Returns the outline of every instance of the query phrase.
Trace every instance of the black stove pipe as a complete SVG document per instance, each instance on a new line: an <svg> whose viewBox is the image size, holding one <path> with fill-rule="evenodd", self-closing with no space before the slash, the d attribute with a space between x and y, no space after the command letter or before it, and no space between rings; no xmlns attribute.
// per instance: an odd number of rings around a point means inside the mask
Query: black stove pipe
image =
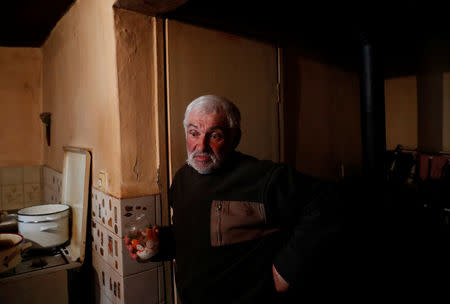
<svg viewBox="0 0 450 304"><path fill-rule="evenodd" d="M382 63L374 45L367 33L360 34L361 50L360 96L361 120L361 127L363 162L363 176L367 179L373 182L385 182L385 172L386 135L385 132L385 105L384 76L382 70Z"/></svg>

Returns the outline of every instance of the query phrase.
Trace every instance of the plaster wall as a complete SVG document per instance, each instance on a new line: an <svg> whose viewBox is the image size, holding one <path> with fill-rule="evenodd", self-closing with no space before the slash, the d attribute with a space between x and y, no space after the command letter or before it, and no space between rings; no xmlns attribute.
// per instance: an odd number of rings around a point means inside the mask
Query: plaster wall
<svg viewBox="0 0 450 304"><path fill-rule="evenodd" d="M119 101L121 149L121 193L122 197L140 196L159 193L158 180L158 133L156 85L156 42L156 19L145 15L126 10L115 9L115 17L117 66Z"/></svg>
<svg viewBox="0 0 450 304"><path fill-rule="evenodd" d="M417 80L416 76L409 76L407 77L391 78L385 80L385 102L386 124L386 149L391 150L395 149L398 144L409 147L417 148L418 142L418 112L417 89Z"/></svg>
<svg viewBox="0 0 450 304"><path fill-rule="evenodd" d="M121 162L119 116L119 108L113 6L114 0L91 1L87 0L78 0L57 24L42 47L43 57L43 111L52 112L52 126L51 130L52 142L50 147L44 146L44 164L60 172L63 166L63 146L72 146L88 148L92 151L93 177L94 185L100 171L105 171L107 178L105 192L117 197L121 197Z"/></svg>
<svg viewBox="0 0 450 304"><path fill-rule="evenodd" d="M443 144L442 150L445 151L450 152L450 73L446 72L444 73L443 74L443 111L442 115L443 129L443 136L442 140Z"/></svg>
<svg viewBox="0 0 450 304"><path fill-rule="evenodd" d="M0 155L0 167L38 166L42 164L43 158L42 148L43 136L43 125L39 117L42 107L42 53L40 48L20 48L0 47Z"/></svg>
<svg viewBox="0 0 450 304"><path fill-rule="evenodd" d="M418 74L418 146L421 151L438 152L442 150L443 144L443 93L443 74L439 72L426 72Z"/></svg>
<svg viewBox="0 0 450 304"><path fill-rule="evenodd" d="M362 159L361 148L359 89L359 79L356 73L346 71L332 65L321 62L303 55L302 51L295 48L287 48L284 53L285 103L285 161L294 165L301 172L317 177L329 179L336 179L343 176L358 176L361 172Z"/></svg>

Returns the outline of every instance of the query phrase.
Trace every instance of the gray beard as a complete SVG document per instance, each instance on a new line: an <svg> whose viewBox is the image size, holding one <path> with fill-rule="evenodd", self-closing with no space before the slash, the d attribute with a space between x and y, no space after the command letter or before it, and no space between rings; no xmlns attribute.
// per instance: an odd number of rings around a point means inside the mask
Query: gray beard
<svg viewBox="0 0 450 304"><path fill-rule="evenodd" d="M199 152L195 151L190 154L188 154L188 159L187 157L186 163L194 169L200 174L209 174L221 167L221 162L213 153ZM194 157L198 155L206 155L210 157L212 161L211 162L207 167L199 168L195 165L194 158Z"/></svg>

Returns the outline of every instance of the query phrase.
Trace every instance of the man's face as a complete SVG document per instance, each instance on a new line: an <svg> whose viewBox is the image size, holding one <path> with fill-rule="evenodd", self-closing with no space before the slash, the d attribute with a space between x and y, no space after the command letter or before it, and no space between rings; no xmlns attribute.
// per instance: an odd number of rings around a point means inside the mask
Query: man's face
<svg viewBox="0 0 450 304"><path fill-rule="evenodd" d="M202 110L192 109L188 116L187 122L186 141L188 157L187 163L201 174L206 174L210 173L221 166L225 158L232 150L232 138L227 123L226 115L222 112L216 113L206 113Z"/></svg>

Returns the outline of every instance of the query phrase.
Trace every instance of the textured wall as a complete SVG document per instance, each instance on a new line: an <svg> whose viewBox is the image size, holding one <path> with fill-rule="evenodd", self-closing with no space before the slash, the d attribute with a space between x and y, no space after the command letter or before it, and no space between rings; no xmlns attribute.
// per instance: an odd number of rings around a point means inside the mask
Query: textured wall
<svg viewBox="0 0 450 304"><path fill-rule="evenodd" d="M438 152L442 150L443 140L443 75L441 72L428 71L418 74L418 82L417 87L418 97L418 146L421 151Z"/></svg>
<svg viewBox="0 0 450 304"><path fill-rule="evenodd" d="M121 151L121 193L122 197L140 196L159 193L157 181L157 163L158 159L157 134L157 117L155 81L156 74L155 59L155 18L121 9L117 9L115 13L116 45L119 100Z"/></svg>
<svg viewBox="0 0 450 304"><path fill-rule="evenodd" d="M418 112L417 89L417 80L416 76L408 76L410 77L391 78L385 80L385 95L386 127L386 148L390 150L394 149L399 144L410 147L417 148L418 142Z"/></svg>
<svg viewBox="0 0 450 304"><path fill-rule="evenodd" d="M35 48L14 48L0 47L0 163L0 167L27 166L41 165L42 160L43 125L39 117L42 106L42 56L41 49Z"/></svg>
<svg viewBox="0 0 450 304"><path fill-rule="evenodd" d="M362 160L361 149L359 79L356 73L345 71L337 67L304 56L301 50L293 48L287 48L284 53L285 101L285 161L295 166L299 171L313 176L330 179L335 179L341 177L342 173L346 176L360 175Z"/></svg>
<svg viewBox="0 0 450 304"><path fill-rule="evenodd" d="M450 73L443 73L443 114L442 118L443 126L443 132L442 137L443 135L442 141L443 141L442 145L443 145L442 149L445 151L450 152Z"/></svg>
<svg viewBox="0 0 450 304"><path fill-rule="evenodd" d="M87 0L78 0L58 23L49 36L43 47L43 110L52 113L52 144L49 148L44 144L44 164L60 172L63 166L63 146L74 146L92 149L93 157L93 171L94 181L100 171L105 171L107 175L107 186L105 190L109 194L120 197L120 139L118 97L113 6L114 0L91 1Z"/></svg>

